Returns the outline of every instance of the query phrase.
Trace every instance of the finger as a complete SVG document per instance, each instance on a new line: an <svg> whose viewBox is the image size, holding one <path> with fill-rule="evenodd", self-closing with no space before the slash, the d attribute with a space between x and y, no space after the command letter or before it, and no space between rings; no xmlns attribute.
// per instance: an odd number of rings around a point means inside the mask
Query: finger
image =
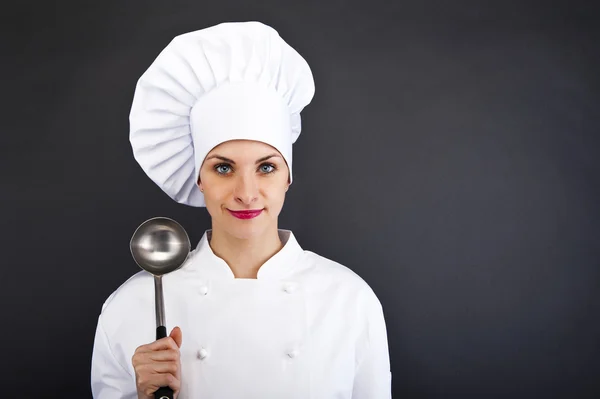
<svg viewBox="0 0 600 399"><path fill-rule="evenodd" d="M161 374L173 374L173 376L177 376L179 365L177 362L172 361L170 362L158 362L146 363L138 365L135 369L136 375L142 376L146 375Z"/></svg>
<svg viewBox="0 0 600 399"><path fill-rule="evenodd" d="M147 374L141 375L136 379L137 390L143 392L148 396L154 397L154 392L156 392L159 388L167 386L171 388L174 392L178 392L181 386L180 382L173 374L167 373L163 373L159 374Z"/></svg>
<svg viewBox="0 0 600 399"><path fill-rule="evenodd" d="M168 361L179 362L180 358L180 353L178 349L170 349L166 350L162 350L149 352L144 354L145 358L151 361L164 362Z"/></svg>
<svg viewBox="0 0 600 399"><path fill-rule="evenodd" d="M180 347L181 349L182 341L182 332L180 328L176 326L176 327L171 331L170 336L175 342L179 349ZM179 380L181 377L181 369L182 368L178 367L175 375ZM178 350L177 356L178 356L176 361L178 365L180 365L180 354Z"/></svg>
<svg viewBox="0 0 600 399"><path fill-rule="evenodd" d="M180 348L182 344L182 332L180 328L178 327L174 327L170 334L170 339L171 337L179 348Z"/></svg>
<svg viewBox="0 0 600 399"><path fill-rule="evenodd" d="M154 362L165 362L170 361L178 363L180 362L180 353L179 349L162 349L162 350L142 352L135 352L132 358L132 363L134 367L144 364L148 364Z"/></svg>
<svg viewBox="0 0 600 399"><path fill-rule="evenodd" d="M153 342L148 344L142 345L135 350L144 353L142 352L147 352L166 349L177 349L179 348L173 338L169 337L165 337Z"/></svg>

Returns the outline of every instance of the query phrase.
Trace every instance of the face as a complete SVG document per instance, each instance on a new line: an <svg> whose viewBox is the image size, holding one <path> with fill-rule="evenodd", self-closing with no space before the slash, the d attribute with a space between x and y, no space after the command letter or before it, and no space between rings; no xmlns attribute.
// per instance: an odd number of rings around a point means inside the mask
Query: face
<svg viewBox="0 0 600 399"><path fill-rule="evenodd" d="M285 161L279 152L271 146L261 142L244 140L233 140L221 144L210 151L201 167L198 184L204 195L207 210L211 216L213 230L219 230L240 239L259 237L270 229L277 229L277 219L282 208L288 187L289 170Z"/></svg>

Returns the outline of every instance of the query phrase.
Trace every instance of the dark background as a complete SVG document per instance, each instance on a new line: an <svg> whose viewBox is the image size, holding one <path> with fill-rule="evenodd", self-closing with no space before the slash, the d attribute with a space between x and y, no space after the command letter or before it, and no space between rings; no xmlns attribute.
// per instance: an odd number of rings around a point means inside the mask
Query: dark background
<svg viewBox="0 0 600 399"><path fill-rule="evenodd" d="M127 245L138 224L153 216L170 216L183 224L195 245L210 222L205 210L176 204L149 180L134 160L128 138L128 116L136 80L175 35L227 21L259 20L272 26L310 63L316 82L316 97L303 113L303 133L294 148L294 179L279 226L293 230L302 246L351 267L373 287L384 307L388 326L394 398L585 398L600 397L600 108L600 20L596 2L466 1L147 1L23 1L3 10L0 187L2 218L2 392L24 398L89 397L89 370L95 325L104 299L137 270Z"/></svg>

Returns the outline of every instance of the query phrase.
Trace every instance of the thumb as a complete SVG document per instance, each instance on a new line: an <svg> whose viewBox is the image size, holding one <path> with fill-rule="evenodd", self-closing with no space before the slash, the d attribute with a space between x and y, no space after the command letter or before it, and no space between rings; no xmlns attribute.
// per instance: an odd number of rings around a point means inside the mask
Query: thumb
<svg viewBox="0 0 600 399"><path fill-rule="evenodd" d="M174 340L178 347L181 347L182 343L182 332L180 328L178 327L174 327L169 336Z"/></svg>

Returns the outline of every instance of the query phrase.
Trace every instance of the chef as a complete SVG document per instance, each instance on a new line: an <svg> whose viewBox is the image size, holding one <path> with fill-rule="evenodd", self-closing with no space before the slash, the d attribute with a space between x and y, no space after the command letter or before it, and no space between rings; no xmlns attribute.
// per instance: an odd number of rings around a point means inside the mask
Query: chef
<svg viewBox="0 0 600 399"><path fill-rule="evenodd" d="M130 115L130 139L134 157L148 176L176 202L196 207L206 207L211 217L211 228L204 235L181 268L163 277L166 322L172 327L169 337L154 341L155 325L153 276L142 271L134 275L108 297L99 316L92 355L91 386L95 399L150 398L159 386L170 386L180 399L383 399L391 397L391 378L386 329L381 303L366 282L346 267L302 248L291 231L279 229L277 220L292 178L292 146L301 132L300 113L314 95L314 81L308 63L271 28L258 22L225 23L176 37L158 56L137 83Z"/></svg>

